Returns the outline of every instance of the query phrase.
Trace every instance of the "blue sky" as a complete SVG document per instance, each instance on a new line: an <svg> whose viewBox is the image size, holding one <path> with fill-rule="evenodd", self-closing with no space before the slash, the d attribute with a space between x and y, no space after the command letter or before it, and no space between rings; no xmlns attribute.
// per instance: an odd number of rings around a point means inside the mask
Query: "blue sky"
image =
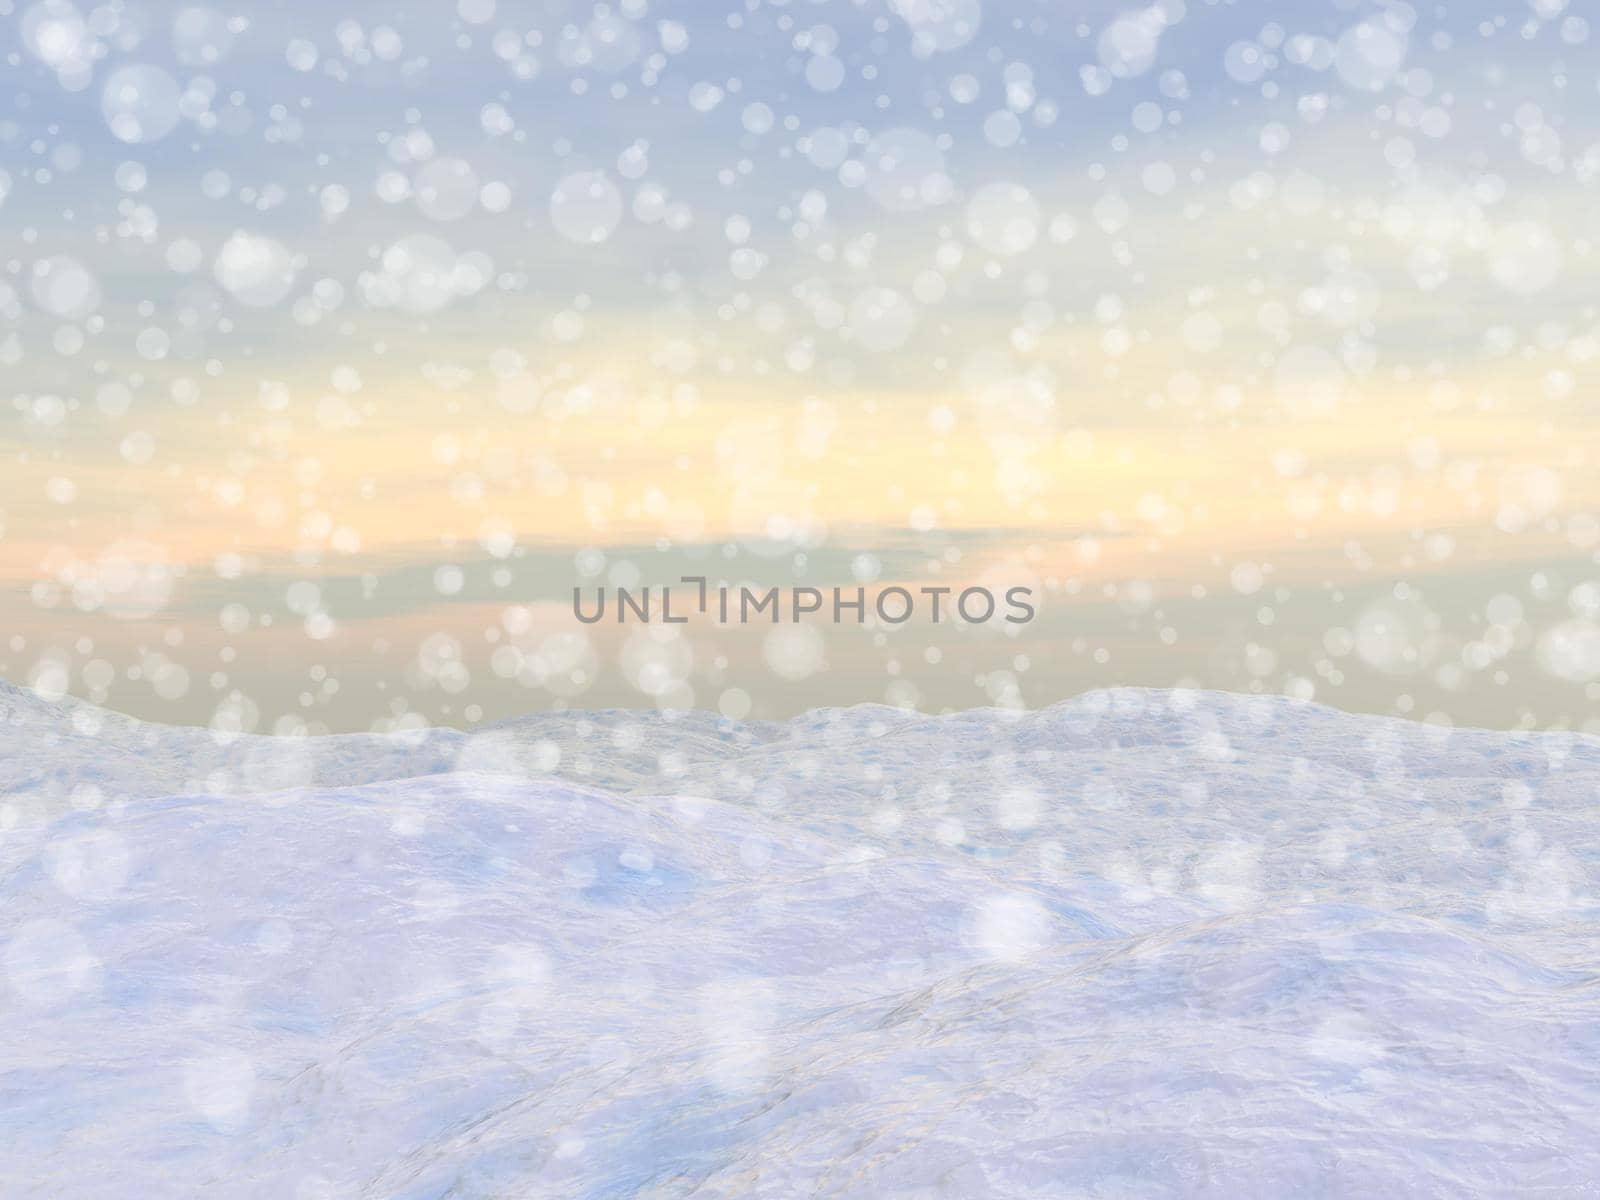
<svg viewBox="0 0 1600 1200"><path fill-rule="evenodd" d="M0 492L0 601L13 636L0 656L7 677L186 722L248 700L268 728L358 728L397 717L466 722L552 703L686 705L774 715L821 703L1043 703L1102 682L1199 683L1482 724L1583 723L1596 699L1594 409L1583 398L1600 326L1587 284L1600 220L1586 198L1600 169L1591 33L1582 13L1549 0L1530 6L981 4L959 0L741 5L448 4L88 9L49 0L1 6L11 113L0 125L0 354L13 401L0 420L9 481ZM907 573L1032 580L1049 598L1038 624L1005 641L972 629L819 631L798 662L751 632L695 628L684 645L583 639L554 598L581 581L587 552L620 578L664 581L707 554L752 574L843 572L865 552ZM661 660L671 682L643 687L637 663ZM452 692L425 666L450 649Z"/></svg>

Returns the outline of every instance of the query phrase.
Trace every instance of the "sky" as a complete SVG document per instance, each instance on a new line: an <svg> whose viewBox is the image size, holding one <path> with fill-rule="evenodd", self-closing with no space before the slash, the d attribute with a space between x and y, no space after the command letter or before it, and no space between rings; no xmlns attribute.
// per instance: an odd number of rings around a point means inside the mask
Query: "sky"
<svg viewBox="0 0 1600 1200"><path fill-rule="evenodd" d="M921 708L1040 707L1096 686L1178 686L1267 692L1453 724L1600 729L1600 479L1595 467L1600 53L1581 5L1534 3L1043 3L949 0L721 4L441 2L219 6L0 2L0 678L168 722L285 733L479 723L550 707L700 707L742 719L866 701ZM1030 623L584 625L572 615L573 588L661 587L693 574L765 587L1027 586L1039 601Z"/></svg>

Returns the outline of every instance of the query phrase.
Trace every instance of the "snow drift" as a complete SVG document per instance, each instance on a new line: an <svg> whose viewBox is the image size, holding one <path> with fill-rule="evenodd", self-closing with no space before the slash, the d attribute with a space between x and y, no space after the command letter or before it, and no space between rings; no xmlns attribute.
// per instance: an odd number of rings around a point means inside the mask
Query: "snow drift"
<svg viewBox="0 0 1600 1200"><path fill-rule="evenodd" d="M7 689L0 709L0 1193L62 1196L469 1197L1584 1195L1600 1177L1600 1003L1593 873L1600 850L1600 742L1583 736L1450 732L1280 700L1189 692L1101 691L1043 711L923 717L877 707L822 711L776 725L622 712L540 715L478 731L280 741L153 726Z"/></svg>

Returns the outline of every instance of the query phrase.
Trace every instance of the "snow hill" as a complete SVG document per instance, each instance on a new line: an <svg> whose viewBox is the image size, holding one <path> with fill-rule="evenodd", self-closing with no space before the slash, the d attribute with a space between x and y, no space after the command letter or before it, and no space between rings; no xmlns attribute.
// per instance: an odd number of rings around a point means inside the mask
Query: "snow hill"
<svg viewBox="0 0 1600 1200"><path fill-rule="evenodd" d="M1093 693L1042 711L926 717L868 705L769 724L620 712L533 716L476 731L280 740L159 727L5 688L0 711L0 1194L84 1197L983 1197L1584 1196L1600 1176L1600 740L1573 735L1445 731L1276 699L1138 690Z"/></svg>

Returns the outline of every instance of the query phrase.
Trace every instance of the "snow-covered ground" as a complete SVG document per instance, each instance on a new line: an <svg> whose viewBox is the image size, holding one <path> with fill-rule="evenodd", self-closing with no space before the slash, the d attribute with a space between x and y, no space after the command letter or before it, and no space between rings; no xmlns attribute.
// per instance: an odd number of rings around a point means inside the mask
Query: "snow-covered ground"
<svg viewBox="0 0 1600 1200"><path fill-rule="evenodd" d="M920 717L876 707L822 711L779 725L617 712L536 716L479 732L278 741L149 726L0 689L0 1195L73 1197L1170 1196L1593 1196L1600 1173L1600 742L1575 736L1443 731L1274 699L1148 691L1098 692L1039 712Z"/></svg>

